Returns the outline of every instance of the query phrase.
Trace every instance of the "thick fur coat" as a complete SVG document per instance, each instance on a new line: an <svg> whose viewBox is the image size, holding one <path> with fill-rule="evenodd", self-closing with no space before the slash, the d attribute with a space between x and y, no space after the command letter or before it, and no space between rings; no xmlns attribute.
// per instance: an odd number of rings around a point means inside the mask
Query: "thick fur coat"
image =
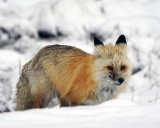
<svg viewBox="0 0 160 128"><path fill-rule="evenodd" d="M111 44L105 46L101 41L94 37L94 42L96 49L96 54L90 54L79 49L74 47L62 45L55 45L47 46L43 48L36 54L34 58L24 65L20 78L17 84L17 90L16 97L15 101L17 105L16 110L24 110L34 108L42 108L46 107L52 98L56 96L59 98L60 105L63 106L88 105L101 103L102 102L114 98L122 91L123 91L130 77L131 73L131 65L129 60L127 57L127 48L126 50L127 44L125 38L122 34L118 39L115 46Z"/></svg>

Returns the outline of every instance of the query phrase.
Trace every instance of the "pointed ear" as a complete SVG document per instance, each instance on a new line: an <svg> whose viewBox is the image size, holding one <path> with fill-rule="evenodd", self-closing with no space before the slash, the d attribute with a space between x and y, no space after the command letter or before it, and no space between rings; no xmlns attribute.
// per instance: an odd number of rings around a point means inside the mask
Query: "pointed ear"
<svg viewBox="0 0 160 128"><path fill-rule="evenodd" d="M116 46L118 44L127 44L126 39L124 35L120 35L116 42Z"/></svg>
<svg viewBox="0 0 160 128"><path fill-rule="evenodd" d="M96 46L100 45L104 45L98 38L94 37L94 45Z"/></svg>

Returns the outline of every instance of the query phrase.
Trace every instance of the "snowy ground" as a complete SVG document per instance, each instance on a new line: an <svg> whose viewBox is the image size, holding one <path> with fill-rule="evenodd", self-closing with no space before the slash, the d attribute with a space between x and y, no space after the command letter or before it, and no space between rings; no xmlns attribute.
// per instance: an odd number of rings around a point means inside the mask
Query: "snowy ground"
<svg viewBox="0 0 160 128"><path fill-rule="evenodd" d="M77 0L0 0L0 112L5 112L10 111L12 112L0 114L0 128L16 127L14 128L23 127L77 127L121 127L126 128L130 127L143 128L159 128L160 126L160 54L160 1L158 0ZM91 106L68 108L61 108L57 107L38 110L31 110L23 112L14 112L15 105L13 104L13 100L16 88L16 84L20 75L22 66L34 56L40 48L46 45L55 44L62 44L75 46L93 54L94 49L92 37L96 36L103 40L105 44L110 43L114 43L120 34L126 35L128 43L128 55L131 60L133 67L133 74L129 83L124 93L121 94L118 99L106 102L96 106Z"/></svg>
<svg viewBox="0 0 160 128"><path fill-rule="evenodd" d="M34 128L37 126L40 128L60 128L58 127L67 128L120 128L159 128L160 123L159 122L160 116L159 105L157 104L138 105L128 101L120 100L111 100L113 101L106 102L102 104L95 106L64 108L59 109L58 107L50 109L36 110L31 110L23 112L15 112L3 114L1 114L0 119L0 127L3 128L14 128L12 127L19 128Z"/></svg>

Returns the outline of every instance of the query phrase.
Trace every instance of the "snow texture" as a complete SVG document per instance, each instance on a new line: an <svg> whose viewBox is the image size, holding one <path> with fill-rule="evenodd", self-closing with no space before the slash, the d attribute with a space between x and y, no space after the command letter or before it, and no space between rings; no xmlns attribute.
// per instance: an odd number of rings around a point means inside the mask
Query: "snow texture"
<svg viewBox="0 0 160 128"><path fill-rule="evenodd" d="M0 114L0 127L2 128L17 127L15 128L24 127L55 127L91 127L96 128L100 127L104 128L109 127L113 128L120 127L126 128L130 127L143 128L160 128L160 54L160 0L76 0L0 0L0 112L7 112L12 111L9 113L4 113ZM112 100L95 106L82 106L67 108L62 108L56 107L37 110L36 109L23 112L14 112L15 106L13 102L16 89L16 84L19 78L23 65L31 59L43 46L55 44L59 44L75 46L92 54L94 50L93 41L93 35L99 38L106 44L110 43L114 44L120 34L126 35L128 44L128 56L132 62L133 70L133 74L128 84L126 89L116 100Z"/></svg>
<svg viewBox="0 0 160 128"><path fill-rule="evenodd" d="M69 128L108 128L106 127L113 128L153 128L159 128L159 122L160 116L159 105L157 104L137 105L132 102L128 101L120 100L112 100L96 106L73 107L67 108L63 108L59 109L58 107L50 109L44 109L40 110L36 109L23 112L15 112L2 114L0 117L1 122L0 123L0 127L3 128L14 128L12 127L19 128L33 128L37 126L40 128L45 128L43 127L50 128L64 128L62 127Z"/></svg>

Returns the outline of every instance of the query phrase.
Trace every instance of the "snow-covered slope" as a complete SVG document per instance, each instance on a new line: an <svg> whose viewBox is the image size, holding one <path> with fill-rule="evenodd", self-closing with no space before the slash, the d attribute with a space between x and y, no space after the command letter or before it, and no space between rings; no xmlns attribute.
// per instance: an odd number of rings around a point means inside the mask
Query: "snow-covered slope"
<svg viewBox="0 0 160 128"><path fill-rule="evenodd" d="M23 112L13 112L0 114L0 127L34 127L38 125L38 127L83 127L141 127L149 128L152 127L156 128L160 127L160 119L159 115L160 105L160 37L160 1L158 0L86 0L20 0L0 0L0 112L13 111L15 106L13 102L17 82L23 65L28 61L44 46L52 44L61 44L75 46L84 50L90 53L93 53L94 49L92 37L96 36L102 40L105 44L112 43L114 44L117 38L121 34L126 35L128 44L128 55L131 60L133 67L133 74L129 83L125 91L121 94L117 100L106 102L97 106L66 108L55 107L51 109L31 110Z"/></svg>
<svg viewBox="0 0 160 128"><path fill-rule="evenodd" d="M0 115L0 127L3 128L33 128L37 127L42 128L65 128L108 128L159 128L160 124L160 120L159 122L160 117L159 104L137 105L131 102L122 100L113 100L96 106L71 107L69 108L61 108L59 109L58 107L50 109L44 109L40 110L36 109L23 112L15 112L3 114Z"/></svg>

